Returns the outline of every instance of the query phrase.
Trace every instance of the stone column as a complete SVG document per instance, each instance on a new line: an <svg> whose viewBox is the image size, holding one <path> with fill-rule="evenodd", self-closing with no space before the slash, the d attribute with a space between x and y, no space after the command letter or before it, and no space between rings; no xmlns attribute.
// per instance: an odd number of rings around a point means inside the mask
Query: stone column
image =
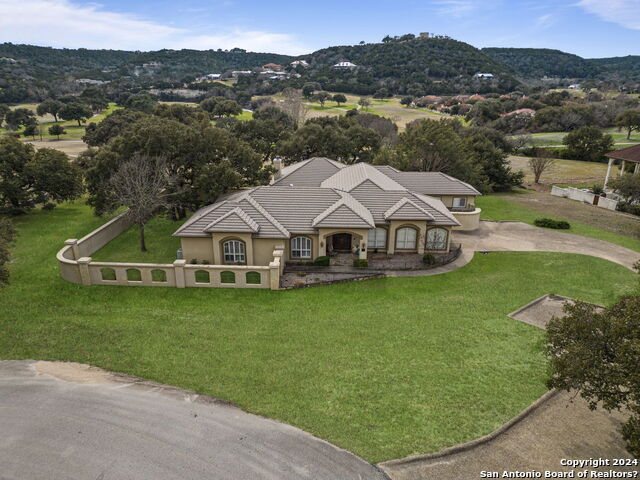
<svg viewBox="0 0 640 480"><path fill-rule="evenodd" d="M622 176L624 174L625 170L626 164L625 160L622 160L621 166L619 174L619 176Z"/></svg>
<svg viewBox="0 0 640 480"><path fill-rule="evenodd" d="M605 177L603 189L606 189L610 176L612 167L614 162L614 158L610 158L608 164L606 175Z"/></svg>
<svg viewBox="0 0 640 480"><path fill-rule="evenodd" d="M89 270L89 264L92 260L91 257L82 257L77 260L79 267L80 274L81 280L83 285L91 285L91 280Z"/></svg>
<svg viewBox="0 0 640 480"><path fill-rule="evenodd" d="M79 248L77 239L66 239L64 243L65 245L70 246L73 254L73 259L77 261L80 257Z"/></svg>
<svg viewBox="0 0 640 480"><path fill-rule="evenodd" d="M359 255L359 259L367 259L368 241L368 231L365 230L360 241Z"/></svg>
<svg viewBox="0 0 640 480"><path fill-rule="evenodd" d="M634 168L634 174L639 174L640 172L640 163L636 163L635 167Z"/></svg>
<svg viewBox="0 0 640 480"><path fill-rule="evenodd" d="M175 260L173 264L174 266L174 270L176 286L178 288L185 288L185 278L184 267L186 264L186 260Z"/></svg>

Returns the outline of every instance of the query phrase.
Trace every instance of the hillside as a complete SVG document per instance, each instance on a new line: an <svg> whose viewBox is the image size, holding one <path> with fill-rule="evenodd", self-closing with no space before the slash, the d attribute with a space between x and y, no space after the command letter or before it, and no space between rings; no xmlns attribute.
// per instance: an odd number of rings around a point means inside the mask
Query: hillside
<svg viewBox="0 0 640 480"><path fill-rule="evenodd" d="M481 51L497 61L502 63L513 69L519 76L526 78L558 77L565 78L583 78L592 77L599 73L599 67L591 61L575 55L558 50L530 48L485 48Z"/></svg>
<svg viewBox="0 0 640 480"><path fill-rule="evenodd" d="M329 47L301 57L310 62L310 68L304 74L306 78L320 81L325 89L370 95L380 88L386 88L392 93L422 95L429 93L448 93L502 91L512 89L518 84L508 68L469 44L448 38L410 38L405 40L401 39L392 39L382 43ZM359 66L350 70L340 70L331 67L341 61L349 61ZM479 72L492 72L496 77L494 81L479 80L472 77Z"/></svg>

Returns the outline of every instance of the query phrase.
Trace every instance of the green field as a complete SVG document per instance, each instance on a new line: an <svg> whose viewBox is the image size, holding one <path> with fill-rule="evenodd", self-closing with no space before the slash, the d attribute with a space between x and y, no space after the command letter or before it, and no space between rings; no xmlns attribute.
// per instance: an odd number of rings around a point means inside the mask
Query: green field
<svg viewBox="0 0 640 480"><path fill-rule="evenodd" d="M562 141L569 132L544 132L542 133L535 133L531 135L532 140L531 143L532 146L548 147L555 146L563 146ZM635 144L640 143L640 132L633 132L630 139L626 139L626 131L620 131L616 128L610 128L603 131L609 134L613 137L615 143L613 148L618 149L630 146Z"/></svg>
<svg viewBox="0 0 640 480"><path fill-rule="evenodd" d="M99 123L108 115L114 111L123 108L118 106L114 103L110 103L107 109L89 118L82 126L78 126L77 121L61 121L55 122L53 116L48 114L44 116L36 116L42 132L42 139L56 139L56 136L49 135L48 128L54 125L62 125L67 133L60 136L60 140L74 140L81 139L85 132L85 128L87 124L92 122ZM0 135L6 135L10 133L19 133L21 136L24 129L22 126L17 132L9 132L5 127L0 127ZM21 104L13 108L27 108L31 110L36 111L37 104ZM34 139L39 140L41 136L37 135ZM32 139L32 137L25 137L28 139Z"/></svg>
<svg viewBox="0 0 640 480"><path fill-rule="evenodd" d="M47 212L39 210L15 219L19 234L12 250L11 285L0 289L0 358L78 361L227 399L246 410L292 424L375 462L439 449L485 435L518 413L545 392L546 365L542 354L543 338L541 330L507 318L506 314L549 291L607 305L636 285L637 276L621 266L593 257L550 253L503 252L476 256L470 264L449 274L426 277L384 279L289 291L81 286L65 282L59 276L54 255L66 238L78 238L104 222L78 202ZM493 215L517 216L510 208L493 204ZM150 226L149 237L165 232L170 225L159 224L156 231ZM149 238L149 245L159 254L161 241ZM491 197L483 197L484 208L491 213Z"/></svg>

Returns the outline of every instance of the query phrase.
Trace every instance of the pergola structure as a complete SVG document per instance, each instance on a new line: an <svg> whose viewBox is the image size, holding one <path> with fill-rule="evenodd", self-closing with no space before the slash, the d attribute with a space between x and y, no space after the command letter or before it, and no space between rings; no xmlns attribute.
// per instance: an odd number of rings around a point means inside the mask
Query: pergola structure
<svg viewBox="0 0 640 480"><path fill-rule="evenodd" d="M618 176L620 176L624 173L627 162L631 163L635 163L634 174L640 173L640 144L632 146L604 154L609 159L608 166L604 183L604 188L606 188L611 174L612 167L617 160L621 160L620 172L619 170Z"/></svg>

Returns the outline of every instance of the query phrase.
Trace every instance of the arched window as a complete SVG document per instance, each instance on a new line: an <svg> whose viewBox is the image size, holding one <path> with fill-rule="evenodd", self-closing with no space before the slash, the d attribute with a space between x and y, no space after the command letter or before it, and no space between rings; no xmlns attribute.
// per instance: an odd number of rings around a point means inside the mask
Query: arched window
<svg viewBox="0 0 640 480"><path fill-rule="evenodd" d="M311 253L312 246L311 239L307 237L294 237L291 241L291 258L311 258Z"/></svg>
<svg viewBox="0 0 640 480"><path fill-rule="evenodd" d="M198 270L194 272L195 283L202 284L206 284L210 283L210 276L208 271L202 270Z"/></svg>
<svg viewBox="0 0 640 480"><path fill-rule="evenodd" d="M396 235L396 249L416 249L416 241L417 233L414 228L404 227L397 230Z"/></svg>
<svg viewBox="0 0 640 480"><path fill-rule="evenodd" d="M115 281L116 279L116 274L114 268L105 267L100 269L102 281L103 280L108 281Z"/></svg>
<svg viewBox="0 0 640 480"><path fill-rule="evenodd" d="M224 261L229 264L236 263L245 263L246 259L245 254L245 246L244 242L237 240L231 240L224 242L223 246L224 256Z"/></svg>
<svg viewBox="0 0 640 480"><path fill-rule="evenodd" d="M382 249L386 248L387 230L384 228L375 228L369 230L368 235L368 249L382 248Z"/></svg>
<svg viewBox="0 0 640 480"><path fill-rule="evenodd" d="M426 246L427 250L447 250L448 230L441 228L432 228L427 231L427 241Z"/></svg>

